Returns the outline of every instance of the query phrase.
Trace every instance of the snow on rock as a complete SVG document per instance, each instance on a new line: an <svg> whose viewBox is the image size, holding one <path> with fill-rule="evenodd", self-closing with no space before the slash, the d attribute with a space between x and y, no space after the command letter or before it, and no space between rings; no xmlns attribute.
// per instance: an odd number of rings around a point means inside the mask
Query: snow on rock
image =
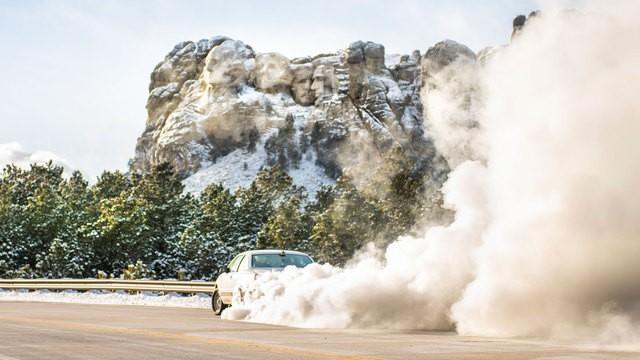
<svg viewBox="0 0 640 360"><path fill-rule="evenodd" d="M233 191L237 190L240 187L248 187L258 172L265 164L267 156L264 146L260 146L253 152L243 149L237 149L211 163L204 164L202 168L192 175L184 180L185 190L194 193L198 193L204 189L209 183L219 183Z"/></svg>
<svg viewBox="0 0 640 360"><path fill-rule="evenodd" d="M334 53L291 59L276 53L257 53L243 42L223 37L215 37L208 40L179 43L152 72L147 107L147 127L138 140L131 164L134 171L146 171L156 164L169 161L184 177L187 191L198 192L210 183L217 182L234 189L248 185L261 167L279 164L294 178L295 183L313 193L323 184L332 184L346 169L353 166L353 151L367 151L378 152L367 158L380 159L391 149L403 148L409 157L429 163L435 152L431 143L424 135L424 122L420 96L421 78L421 52L415 51L409 55L385 55L385 46L372 42L357 41ZM373 162L361 166L375 169L381 163ZM290 118L294 123L290 130Z"/></svg>
<svg viewBox="0 0 640 360"><path fill-rule="evenodd" d="M289 175L293 178L294 183L305 188L308 194L314 196L323 185L334 185L336 181L328 177L323 168L316 165L316 154L309 151L300 162L297 168L293 168L289 170Z"/></svg>

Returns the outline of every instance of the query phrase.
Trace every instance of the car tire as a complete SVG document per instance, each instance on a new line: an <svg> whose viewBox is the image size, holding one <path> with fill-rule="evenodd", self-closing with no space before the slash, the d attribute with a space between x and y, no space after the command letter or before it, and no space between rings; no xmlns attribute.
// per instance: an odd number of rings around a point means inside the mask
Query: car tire
<svg viewBox="0 0 640 360"><path fill-rule="evenodd" d="M215 291L212 296L212 308L213 312L217 315L220 315L224 309L225 309L229 306L226 304L224 304L218 292L219 291Z"/></svg>

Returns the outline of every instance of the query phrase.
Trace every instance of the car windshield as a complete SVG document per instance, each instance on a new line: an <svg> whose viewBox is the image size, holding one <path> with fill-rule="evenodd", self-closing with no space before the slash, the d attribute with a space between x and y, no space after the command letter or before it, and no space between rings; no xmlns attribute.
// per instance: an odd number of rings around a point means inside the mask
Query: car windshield
<svg viewBox="0 0 640 360"><path fill-rule="evenodd" d="M255 268L283 268L292 265L300 268L304 267L313 262L309 256L298 254L288 254L276 253L274 254L254 254L252 257L252 266Z"/></svg>

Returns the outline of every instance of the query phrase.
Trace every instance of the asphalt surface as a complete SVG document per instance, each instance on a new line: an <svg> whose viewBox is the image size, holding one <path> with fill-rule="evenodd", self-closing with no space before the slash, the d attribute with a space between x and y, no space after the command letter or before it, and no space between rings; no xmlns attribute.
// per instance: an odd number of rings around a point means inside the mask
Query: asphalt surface
<svg viewBox="0 0 640 360"><path fill-rule="evenodd" d="M562 344L554 344L528 339L500 339L458 336L450 333L346 330L306 330L268 325L219 320L209 310L133 306L61 304L56 303L0 302L0 360L26 359L281 359L541 359L573 360L578 359L640 359L640 353L626 352L608 352Z"/></svg>

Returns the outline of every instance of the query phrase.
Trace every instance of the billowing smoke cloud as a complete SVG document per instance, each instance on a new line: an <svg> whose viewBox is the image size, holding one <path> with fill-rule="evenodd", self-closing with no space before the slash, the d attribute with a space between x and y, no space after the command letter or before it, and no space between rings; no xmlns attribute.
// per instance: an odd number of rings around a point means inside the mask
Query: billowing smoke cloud
<svg viewBox="0 0 640 360"><path fill-rule="evenodd" d="M640 288L637 281L640 277L640 204L633 194L640 181L640 163L638 159L640 127L640 102L636 99L640 89L640 43L640 24L634 16L640 8L638 2L615 2L618 8L610 9L593 5L583 10L533 18L510 46L490 62L486 80L487 101L482 119L483 135L488 146L486 190L489 223L475 256L475 277L451 312L459 331L465 333L499 335L567 335L585 331L612 332L610 320L623 313L629 325L640 318ZM628 328L617 335L631 332Z"/></svg>
<svg viewBox="0 0 640 360"><path fill-rule="evenodd" d="M453 324L448 315L450 307L462 295L463 285L470 282L473 268L471 253L467 250L477 246L478 234L486 225L482 188L483 168L479 163L471 162L461 166L445 187L447 205L451 205L456 212L456 220L448 227L439 227L431 229L424 238L404 237L393 243L383 252L371 245L343 269L327 265L314 264L302 270L288 268L281 274L267 274L243 290L243 301L239 301L240 293L236 292L236 303L222 315L229 319L242 319L294 326L339 328L348 327L371 327L405 329L451 329Z"/></svg>
<svg viewBox="0 0 640 360"><path fill-rule="evenodd" d="M635 17L640 11L640 2L616 2L614 8L592 3L575 12L546 13L528 22L511 45L494 54L482 72L483 107L477 110L482 148L480 161L464 161L453 171L443 190L447 205L457 212L452 225L427 229L421 238L403 237L384 250L368 248L343 269L321 264L264 276L256 283L244 288L243 302L236 293L236 305L225 312L224 317L307 327L359 327L433 329L454 329L463 334L507 336L541 336L594 339L606 343L640 343L640 202L635 194L640 181L639 138L640 134L640 42L640 24Z"/></svg>
<svg viewBox="0 0 640 360"><path fill-rule="evenodd" d="M426 112L428 133L434 139L434 143L439 152L447 159L450 167L454 168L464 161L478 158L481 154L478 134L480 130L478 119L482 104L482 92L480 88L479 64L476 60L476 55L466 46L448 40L437 44L428 51L422 64L422 71L424 82L421 94ZM455 60L445 64L441 64L442 58L455 57ZM442 53L435 56L429 52Z"/></svg>
<svg viewBox="0 0 640 360"><path fill-rule="evenodd" d="M51 161L55 164L63 166L66 172L72 171L71 166L62 158L50 152L45 151L27 152L18 142L10 142L12 143L0 144L0 170L9 164L14 164L19 167L27 169L32 164L43 164Z"/></svg>

